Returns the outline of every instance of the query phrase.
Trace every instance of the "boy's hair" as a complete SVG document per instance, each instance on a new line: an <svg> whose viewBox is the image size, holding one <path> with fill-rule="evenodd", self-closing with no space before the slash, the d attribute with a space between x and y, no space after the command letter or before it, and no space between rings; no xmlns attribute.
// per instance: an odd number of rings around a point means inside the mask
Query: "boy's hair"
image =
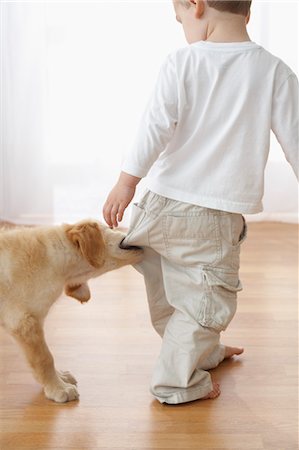
<svg viewBox="0 0 299 450"><path fill-rule="evenodd" d="M208 5L213 8L220 11L225 11L230 12L236 14L244 15L246 17L249 13L252 1L240 0L242 1L217 1L207 0Z"/></svg>
<svg viewBox="0 0 299 450"><path fill-rule="evenodd" d="M250 10L251 5L252 1L241 0L241 1L236 0L232 1L226 0L207 0L207 2L208 6L213 8L219 11L232 13L247 16ZM180 0L181 4L188 8L191 6L190 2L187 0Z"/></svg>

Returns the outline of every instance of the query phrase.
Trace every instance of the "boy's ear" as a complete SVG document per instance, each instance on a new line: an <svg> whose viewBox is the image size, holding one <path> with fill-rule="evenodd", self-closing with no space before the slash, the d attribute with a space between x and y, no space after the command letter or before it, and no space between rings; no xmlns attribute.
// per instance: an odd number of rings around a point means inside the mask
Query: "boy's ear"
<svg viewBox="0 0 299 450"><path fill-rule="evenodd" d="M67 285L65 287L65 294L76 299L82 303L87 302L90 298L90 291L88 286L87 283L82 283L84 284L74 285L75 286Z"/></svg>
<svg viewBox="0 0 299 450"><path fill-rule="evenodd" d="M249 23L251 15L251 14L250 10L247 15L245 21L246 19L246 25Z"/></svg>
<svg viewBox="0 0 299 450"><path fill-rule="evenodd" d="M72 243L81 253L84 258L94 267L97 268L101 267L104 263L105 259L105 244L102 233L99 226L96 222L88 221L72 225L68 225L66 229L66 236Z"/></svg>
<svg viewBox="0 0 299 450"><path fill-rule="evenodd" d="M191 0L189 1L195 5L195 17L198 19L200 19L204 13L205 9L205 2L202 0Z"/></svg>

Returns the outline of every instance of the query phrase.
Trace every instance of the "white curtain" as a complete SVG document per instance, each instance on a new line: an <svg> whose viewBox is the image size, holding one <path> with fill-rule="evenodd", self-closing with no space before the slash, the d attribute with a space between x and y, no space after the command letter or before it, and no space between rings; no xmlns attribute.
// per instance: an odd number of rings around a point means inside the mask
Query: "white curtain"
<svg viewBox="0 0 299 450"><path fill-rule="evenodd" d="M123 153L129 150L141 115L155 81L161 63L167 54L176 48L185 45L182 29L175 20L171 1L108 1L56 2L6 2L0 4L1 45L0 50L1 103L0 134L0 218L18 223L50 223L75 220L87 217L101 218L102 205L118 174ZM252 19L249 28L251 38L282 58L296 71L298 67L298 4L293 2L262 2L254 0L252 11ZM297 221L298 195L296 180L274 138L266 173L265 212L252 217L256 219ZM124 225L128 224L129 213L125 217Z"/></svg>

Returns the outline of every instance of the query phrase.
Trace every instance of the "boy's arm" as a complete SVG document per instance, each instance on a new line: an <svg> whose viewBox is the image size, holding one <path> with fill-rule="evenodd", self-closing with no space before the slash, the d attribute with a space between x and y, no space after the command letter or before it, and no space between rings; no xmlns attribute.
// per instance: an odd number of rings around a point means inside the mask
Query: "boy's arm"
<svg viewBox="0 0 299 450"><path fill-rule="evenodd" d="M162 66L159 75L154 91L143 115L141 121L133 147L128 155L125 159L122 165L122 171L118 181L110 193L106 201L103 209L103 213L105 220L109 226L117 227L123 216L124 211L131 201L135 193L135 189L140 179L146 176L149 170L171 139L178 119L178 91L177 78L172 58L169 56Z"/></svg>
<svg viewBox="0 0 299 450"><path fill-rule="evenodd" d="M298 116L298 81L295 74L291 73L287 79L282 83L274 93L272 109L272 120L271 127L276 137L282 148L286 158L292 167L298 180L299 172L299 150L298 135L299 131Z"/></svg>
<svg viewBox="0 0 299 450"><path fill-rule="evenodd" d="M165 61L162 66L153 92L142 117L134 143L131 150L125 159L122 165L122 171L138 177L145 177L153 164L172 138L178 119L178 86L176 70L173 56L171 54Z"/></svg>

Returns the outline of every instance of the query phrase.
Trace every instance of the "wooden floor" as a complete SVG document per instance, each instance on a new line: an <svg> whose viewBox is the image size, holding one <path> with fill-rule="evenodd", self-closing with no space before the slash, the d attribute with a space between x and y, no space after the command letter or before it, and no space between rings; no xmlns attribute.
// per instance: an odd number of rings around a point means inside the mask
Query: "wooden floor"
<svg viewBox="0 0 299 450"><path fill-rule="evenodd" d="M241 278L245 289L239 295L238 312L227 331L223 335L223 344L245 346L245 353L239 358L224 362L212 372L221 385L222 393L218 399L173 406L162 405L152 397L148 390L151 372L160 348L160 339L151 328L147 309L145 292L141 276L130 267L105 275L91 283L93 298L87 305L82 305L72 299L64 297L52 308L46 323L46 335L59 369L72 371L79 381L80 401L66 404L56 404L44 398L39 386L33 379L21 353L12 339L0 330L0 412L1 450L27 450L66 449L79 450L112 449L151 450L155 449L248 450L264 449L271 450L298 450L297 423L298 418L297 399L297 295L298 243L296 226L279 224L250 224L248 238L243 247Z"/></svg>

